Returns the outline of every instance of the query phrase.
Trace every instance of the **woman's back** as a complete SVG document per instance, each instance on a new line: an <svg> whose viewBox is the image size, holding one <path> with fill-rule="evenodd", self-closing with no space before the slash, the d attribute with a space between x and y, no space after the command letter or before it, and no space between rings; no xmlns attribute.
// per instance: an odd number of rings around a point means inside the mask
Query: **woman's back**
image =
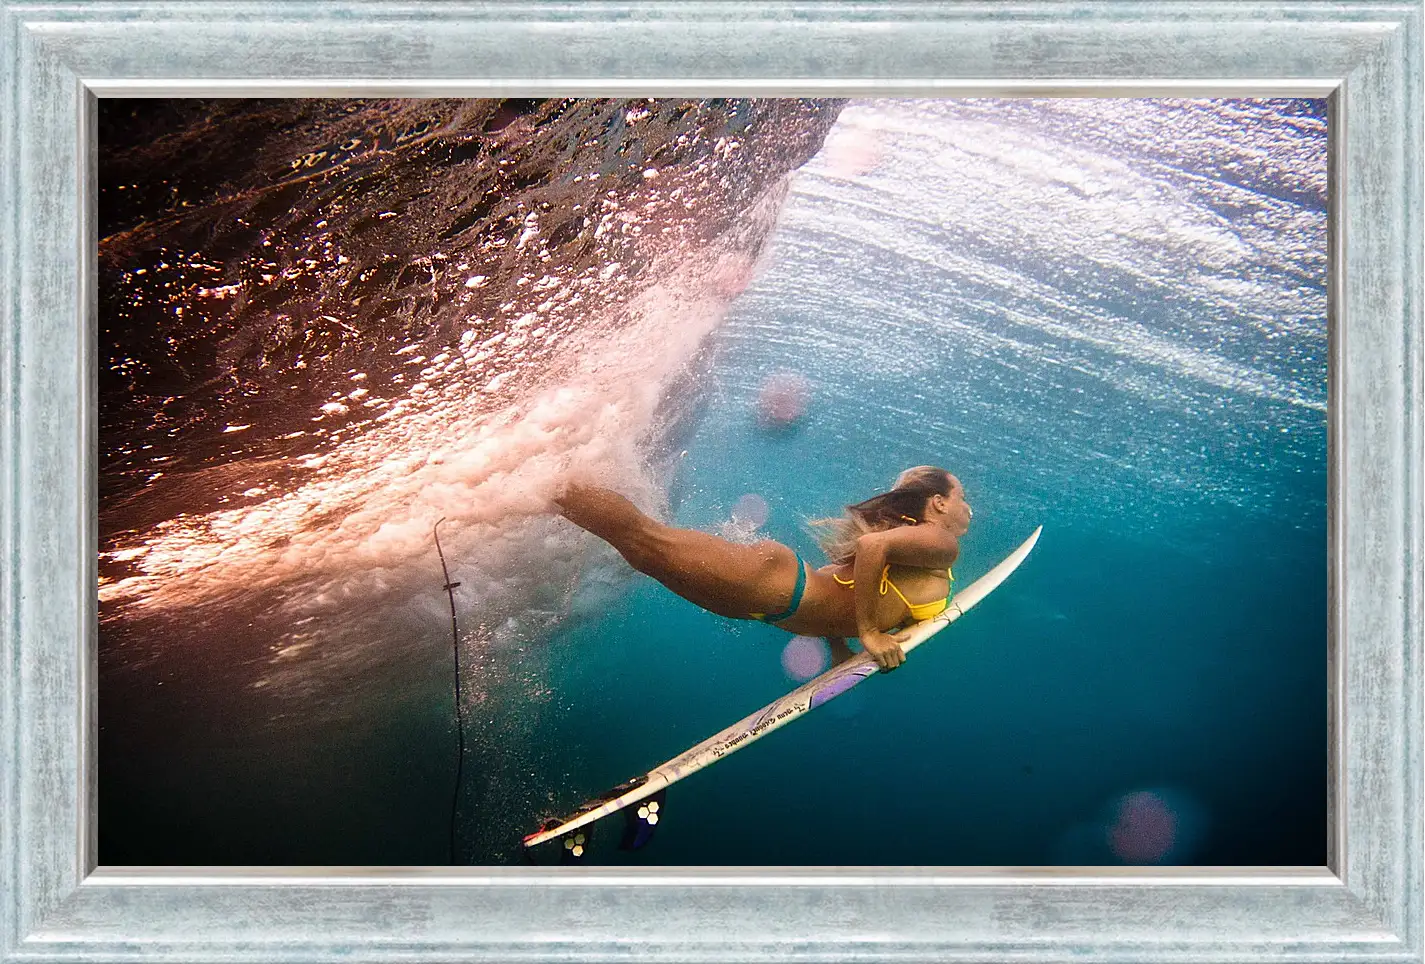
<svg viewBox="0 0 1425 964"><path fill-rule="evenodd" d="M858 635L853 569L853 562L825 566L810 573L801 605L795 615L778 623L781 628L804 635L854 637ZM891 564L889 568L887 592L877 592L875 622L883 631L936 614L923 611L948 597L951 583L946 571ZM922 616L913 610L922 610Z"/></svg>

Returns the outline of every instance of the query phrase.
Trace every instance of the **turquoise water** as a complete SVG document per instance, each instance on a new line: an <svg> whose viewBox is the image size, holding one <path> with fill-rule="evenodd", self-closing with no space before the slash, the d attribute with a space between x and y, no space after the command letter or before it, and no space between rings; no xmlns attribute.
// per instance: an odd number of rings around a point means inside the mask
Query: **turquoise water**
<svg viewBox="0 0 1425 964"><path fill-rule="evenodd" d="M1201 831L1182 862L1307 865L1324 861L1324 534L1226 507L1210 521L1156 507L1107 515L1076 505L1073 494L1042 508L1014 504L1021 481L1013 464L962 475L977 513L957 571L963 581L981 574L1042 521L1045 535L1019 573L972 614L914 654L903 671L875 678L825 708L671 788L655 843L631 859L656 863L921 864L1114 863L1105 850L1074 839L1081 826L1101 823L1110 801L1133 791L1162 789L1181 798ZM650 581L634 578L621 605L601 621L555 639L550 688L581 700L562 708L537 738L578 754L565 786L601 790L661 762L794 686L779 664L786 633L751 623L728 623L683 604ZM692 527L716 521L745 490L763 494L773 506L766 532L815 558L797 506L834 510L838 498L819 480L784 472L819 450L818 425L837 435L836 418L856 420L859 406L826 401L796 439L766 438L749 425L703 429L691 443L682 476L709 481L689 487L677 520ZM897 424L861 419L852 442L884 450ZM914 464L935 453L890 450L891 465Z"/></svg>
<svg viewBox="0 0 1425 964"><path fill-rule="evenodd" d="M1059 227L1077 247L1050 250L1012 236L967 251L962 236L975 231L945 216L974 185L934 178L950 165L933 133L903 133L964 110L885 108L900 163L923 173L920 211L885 204L887 189L809 176L789 203L767 267L717 334L711 401L688 442L671 487L676 524L715 531L748 492L771 507L763 533L820 560L803 522L885 488L902 467L940 463L960 475L976 513L956 574L967 585L1038 525L1045 534L1026 564L989 600L891 674L671 788L654 843L635 855L600 852L600 859L674 864L1051 864L1120 863L1105 841L1116 800L1150 791L1177 817L1169 864L1321 864L1325 859L1325 318L1253 318L1255 305L1210 298L1200 260L1147 234L1138 237L1138 262L1110 258L1093 220ZM786 634L759 625L715 619L633 575L601 620L557 636L551 648L549 686L557 694L580 695L551 714L536 738L574 756L553 811L642 772L784 693L794 682L779 663ZM1312 266L1291 261L1299 245L1320 243L1303 225L1300 207L1209 179L1188 166L1145 160L1145 144L1102 133L1095 147L1151 182L1162 209L1139 213L1184 237L1193 217L1228 204L1295 207L1297 231L1266 237L1239 223L1233 237L1249 252L1221 275L1289 292ZM797 373L811 388L805 414L791 433L766 432L757 421L758 388L773 375ZM1277 108L1239 117L1239 154L1270 151L1293 176L1324 164L1323 131L1293 159L1262 128L1281 118ZM1044 136L1046 106L994 116L996 143ZM1023 202L1043 205L1043 168L1021 166ZM1045 280L1075 268L1096 279L1092 286ZM1187 108L1221 122L1223 107ZM1065 138L1065 166L1084 140ZM1121 338L1105 335L1108 323L1132 326ZM835 250L837 271L814 268ZM1234 159L1203 153L1198 167Z"/></svg>

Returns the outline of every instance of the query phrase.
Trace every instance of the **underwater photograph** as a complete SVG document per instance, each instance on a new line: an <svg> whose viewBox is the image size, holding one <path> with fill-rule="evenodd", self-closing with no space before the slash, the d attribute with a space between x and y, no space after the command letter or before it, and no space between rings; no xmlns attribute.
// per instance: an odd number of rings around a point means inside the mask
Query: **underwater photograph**
<svg viewBox="0 0 1425 964"><path fill-rule="evenodd" d="M105 866L1323 866L1327 858L1328 115L1324 99L98 99L98 862Z"/></svg>

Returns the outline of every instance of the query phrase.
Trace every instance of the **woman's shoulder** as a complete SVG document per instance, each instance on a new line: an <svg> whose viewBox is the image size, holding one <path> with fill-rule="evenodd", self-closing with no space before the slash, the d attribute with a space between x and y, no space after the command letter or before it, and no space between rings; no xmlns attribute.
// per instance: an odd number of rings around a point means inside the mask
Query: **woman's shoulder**
<svg viewBox="0 0 1425 964"><path fill-rule="evenodd" d="M958 539L944 528L939 526L922 524L913 526L903 526L876 534L888 561L894 565L942 570L954 564L959 554Z"/></svg>

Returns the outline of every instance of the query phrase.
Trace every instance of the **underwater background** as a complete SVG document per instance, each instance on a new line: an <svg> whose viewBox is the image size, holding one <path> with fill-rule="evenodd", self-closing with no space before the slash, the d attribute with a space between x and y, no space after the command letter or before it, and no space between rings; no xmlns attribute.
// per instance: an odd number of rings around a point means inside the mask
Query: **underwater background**
<svg viewBox="0 0 1425 964"><path fill-rule="evenodd" d="M1326 859L1327 126L1324 100L123 101L100 100L100 864L426 865L557 861L554 844L525 855L521 837L779 697L821 666L820 644L696 610L548 511L548 495L569 472L596 475L663 519L742 540L776 538L821 563L806 523L882 490L909 465L940 464L960 476L976 514L955 572L965 587L1043 524L1039 545L1004 587L889 673L670 789L653 842L635 853L617 850L620 817L596 825L589 862L643 865L1322 865ZM436 523L455 598L454 620L434 536Z"/></svg>

